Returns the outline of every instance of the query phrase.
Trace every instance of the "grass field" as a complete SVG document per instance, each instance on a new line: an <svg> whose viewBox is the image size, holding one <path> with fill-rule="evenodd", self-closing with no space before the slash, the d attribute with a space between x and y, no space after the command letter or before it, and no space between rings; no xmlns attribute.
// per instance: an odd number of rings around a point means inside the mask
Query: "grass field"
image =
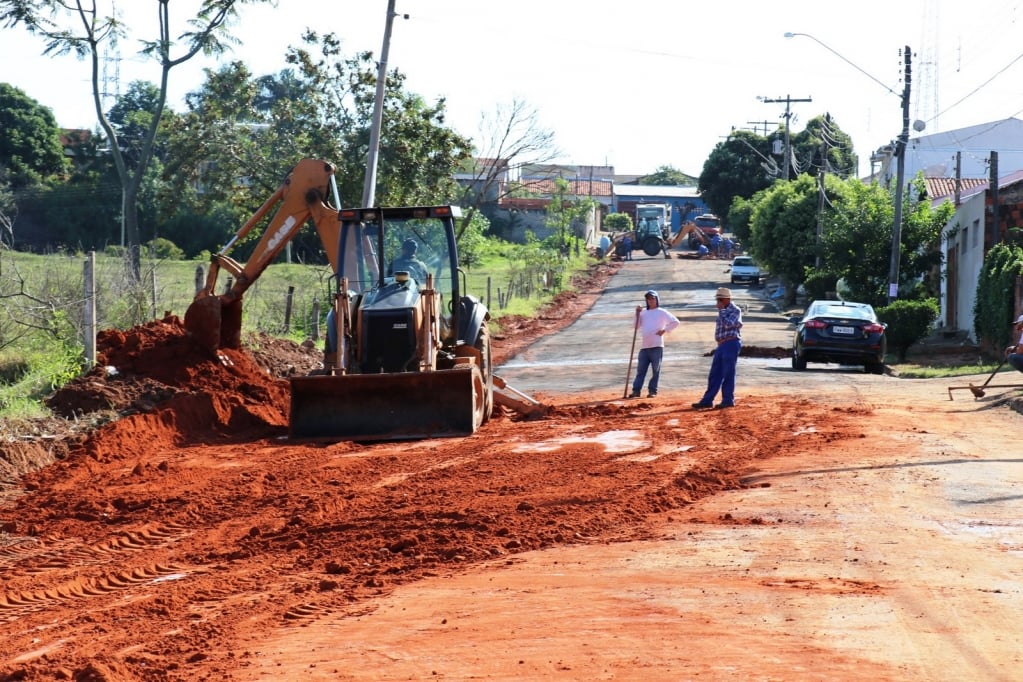
<svg viewBox="0 0 1023 682"><path fill-rule="evenodd" d="M82 372L87 296L85 277L87 257L86 253L30 254L0 250L0 417L45 415L40 399ZM183 317L197 289L204 283L209 262L143 259L140 282L131 276L126 259L96 253L94 271L96 329L126 329L171 314ZM572 273L586 268L595 261L584 252L566 259L553 258L534 248L495 242L485 249L480 263L465 271L468 292L484 301L495 320L504 315L530 315L556 295ZM324 318L331 301L333 284L329 267L281 262L270 265L244 295L243 332L261 332L300 342L308 338L320 338ZM215 290L222 291L228 286L228 275L222 271Z"/></svg>

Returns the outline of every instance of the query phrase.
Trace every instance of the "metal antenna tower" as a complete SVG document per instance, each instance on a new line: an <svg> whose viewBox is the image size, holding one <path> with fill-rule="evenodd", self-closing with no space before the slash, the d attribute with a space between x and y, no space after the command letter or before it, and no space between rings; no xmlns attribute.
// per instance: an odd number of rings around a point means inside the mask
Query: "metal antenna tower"
<svg viewBox="0 0 1023 682"><path fill-rule="evenodd" d="M938 124L937 117L939 112L938 53L940 40L938 34L938 12L940 4L939 0L924 0L921 48L916 62L917 68L917 84L916 89L919 94L915 100L913 121L922 121L937 128Z"/></svg>
<svg viewBox="0 0 1023 682"><path fill-rule="evenodd" d="M121 95L120 70L121 55L115 34L112 34L110 39L104 43L101 59L101 88L100 95L104 111L108 111ZM121 16L116 7L116 3L112 3L112 11L115 20L120 21Z"/></svg>

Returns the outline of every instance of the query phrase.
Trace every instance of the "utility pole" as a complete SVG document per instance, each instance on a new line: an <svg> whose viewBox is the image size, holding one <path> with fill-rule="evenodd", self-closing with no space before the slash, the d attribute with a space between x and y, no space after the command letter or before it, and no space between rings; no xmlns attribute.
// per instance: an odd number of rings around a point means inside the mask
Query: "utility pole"
<svg viewBox="0 0 1023 682"><path fill-rule="evenodd" d="M816 269L820 269L821 263L822 240L823 236L823 217L826 197L825 190L825 179L827 164L828 147L827 138L822 136L821 149L821 155L822 161L818 173L818 201L816 235L816 248L817 252L815 264Z"/></svg>
<svg viewBox="0 0 1023 682"><path fill-rule="evenodd" d="M387 68L387 64L393 19L398 14L394 11L395 5L395 0L389 0L380 60L378 64L378 71L373 114L370 133L369 148L367 154L367 164L362 199L362 207L372 207L375 202L375 191L378 161L379 141L382 124L383 103L385 92ZM409 14L403 14L403 18L408 19Z"/></svg>
<svg viewBox="0 0 1023 682"><path fill-rule="evenodd" d="M903 210L903 198L905 178L905 152L908 144L909 134L911 75L911 53L909 45L904 47L904 87L902 95L902 106L903 128L896 145L897 165L897 182L895 200L895 209L890 268L888 300L889 305L898 298L898 289L900 262L901 240L901 226Z"/></svg>
<svg viewBox="0 0 1023 682"><path fill-rule="evenodd" d="M790 108L792 103L808 102L812 102L812 98L809 97L804 99L792 98L788 95L784 98L761 98L764 103L785 103L786 107L784 116L785 120L785 180L790 180L790 170L792 163L791 159L790 132L790 123L791 113Z"/></svg>
<svg viewBox="0 0 1023 682"><path fill-rule="evenodd" d="M747 125L753 125L753 132L758 134L759 129L763 126L763 132L762 136L766 137L768 132L772 127L776 127L777 123L774 121L747 121Z"/></svg>

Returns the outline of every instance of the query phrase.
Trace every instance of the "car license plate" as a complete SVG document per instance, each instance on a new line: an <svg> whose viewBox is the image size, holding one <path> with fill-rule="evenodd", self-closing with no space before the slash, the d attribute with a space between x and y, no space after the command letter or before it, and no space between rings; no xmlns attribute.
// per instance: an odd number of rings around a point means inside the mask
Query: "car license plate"
<svg viewBox="0 0 1023 682"><path fill-rule="evenodd" d="M853 327L841 326L834 326L832 329L833 333L840 334L852 335L855 331Z"/></svg>

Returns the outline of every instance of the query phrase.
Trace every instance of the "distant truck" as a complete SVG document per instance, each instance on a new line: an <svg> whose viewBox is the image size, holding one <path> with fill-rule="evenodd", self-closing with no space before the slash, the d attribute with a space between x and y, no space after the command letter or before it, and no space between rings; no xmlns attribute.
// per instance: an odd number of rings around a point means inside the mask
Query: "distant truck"
<svg viewBox="0 0 1023 682"><path fill-rule="evenodd" d="M639 203L636 207L636 231L645 235L659 233L662 239L667 239L671 233L672 218L671 211L671 205L667 203Z"/></svg>
<svg viewBox="0 0 1023 682"><path fill-rule="evenodd" d="M713 214L706 213L695 217L692 221L706 239L702 240L695 234L689 234L688 244L690 248L695 248L702 242L706 243L716 235L720 235L722 232L720 218Z"/></svg>

